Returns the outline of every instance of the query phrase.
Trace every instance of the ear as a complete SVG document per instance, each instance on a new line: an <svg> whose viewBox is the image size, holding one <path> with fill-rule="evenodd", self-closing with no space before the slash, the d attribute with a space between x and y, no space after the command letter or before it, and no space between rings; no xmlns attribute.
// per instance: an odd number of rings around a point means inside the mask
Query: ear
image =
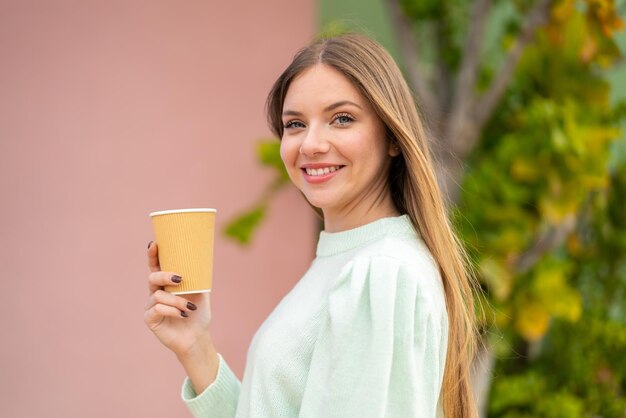
<svg viewBox="0 0 626 418"><path fill-rule="evenodd" d="M400 155L401 152L399 147L395 142L391 141L389 141L388 150L388 155L392 157L396 157L396 156Z"/></svg>

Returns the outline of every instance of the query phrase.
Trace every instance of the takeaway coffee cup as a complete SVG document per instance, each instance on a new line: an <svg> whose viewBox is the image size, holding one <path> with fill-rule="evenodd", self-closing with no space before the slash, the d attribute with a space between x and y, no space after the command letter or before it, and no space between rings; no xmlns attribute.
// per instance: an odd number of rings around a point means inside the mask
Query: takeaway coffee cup
<svg viewBox="0 0 626 418"><path fill-rule="evenodd" d="M169 210L150 213L155 237L158 247L158 255L161 270L179 274L183 279L179 285L165 286L165 290L173 294L186 294L210 292L212 287L213 253L214 249L215 209L205 208Z"/></svg>

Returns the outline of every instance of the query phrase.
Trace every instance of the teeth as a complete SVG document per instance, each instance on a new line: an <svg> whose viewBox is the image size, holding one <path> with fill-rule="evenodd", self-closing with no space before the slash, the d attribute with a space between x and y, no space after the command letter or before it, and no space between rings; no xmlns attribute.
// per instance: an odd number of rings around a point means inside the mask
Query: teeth
<svg viewBox="0 0 626 418"><path fill-rule="evenodd" d="M331 173L341 168L340 166L334 166L332 167L328 167L316 169L308 168L305 169L307 174L311 176L319 176Z"/></svg>

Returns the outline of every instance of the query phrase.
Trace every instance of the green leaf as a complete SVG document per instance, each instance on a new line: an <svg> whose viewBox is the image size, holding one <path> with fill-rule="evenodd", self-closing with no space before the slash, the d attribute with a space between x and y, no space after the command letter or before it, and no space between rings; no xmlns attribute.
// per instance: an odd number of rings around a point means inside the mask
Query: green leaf
<svg viewBox="0 0 626 418"><path fill-rule="evenodd" d="M318 33L315 38L318 39L325 39L330 38L341 35L345 33L350 31L350 29L346 22L341 20L332 20L323 27Z"/></svg>
<svg viewBox="0 0 626 418"><path fill-rule="evenodd" d="M241 244L247 244L249 243L254 232L264 218L266 213L266 206L262 204L249 211L244 213L236 217L225 227L225 235L237 241Z"/></svg>
<svg viewBox="0 0 626 418"><path fill-rule="evenodd" d="M530 372L522 375L516 375L504 376L496 380L493 388L493 392L490 398L490 409L492 413L501 413L516 407L530 405L542 396L545 391L545 386L544 377L535 373Z"/></svg>
<svg viewBox="0 0 626 418"><path fill-rule="evenodd" d="M497 260L493 258L484 258L479 265L479 270L484 283L488 286L490 294L494 297L496 301L501 302L505 301L509 296L512 288L513 276L501 260Z"/></svg>
<svg viewBox="0 0 626 418"><path fill-rule="evenodd" d="M437 18L441 14L442 5L440 0L402 0L400 4L405 14L410 17L416 20L429 19Z"/></svg>
<svg viewBox="0 0 626 418"><path fill-rule="evenodd" d="M281 158L280 155L280 142L275 139L271 139L267 140L261 140L257 142L257 147L256 149L257 155L261 163L265 166L271 167L277 170L281 178L282 179L289 180L289 178Z"/></svg>

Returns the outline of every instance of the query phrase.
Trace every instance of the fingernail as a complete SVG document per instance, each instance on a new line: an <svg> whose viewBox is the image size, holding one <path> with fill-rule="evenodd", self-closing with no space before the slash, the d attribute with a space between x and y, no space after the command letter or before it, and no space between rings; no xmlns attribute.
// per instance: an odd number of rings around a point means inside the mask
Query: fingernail
<svg viewBox="0 0 626 418"><path fill-rule="evenodd" d="M191 302L187 302L187 305L186 305L189 310L196 310L197 308L197 306Z"/></svg>
<svg viewBox="0 0 626 418"><path fill-rule="evenodd" d="M147 248L150 249L150 247L153 242L154 241L150 241Z"/></svg>
<svg viewBox="0 0 626 418"><path fill-rule="evenodd" d="M185 311L181 311L181 316L184 317L188 317L188 315Z"/></svg>
<svg viewBox="0 0 626 418"><path fill-rule="evenodd" d="M177 275L173 275L171 278L172 282L176 283L180 283L182 281L182 277Z"/></svg>

